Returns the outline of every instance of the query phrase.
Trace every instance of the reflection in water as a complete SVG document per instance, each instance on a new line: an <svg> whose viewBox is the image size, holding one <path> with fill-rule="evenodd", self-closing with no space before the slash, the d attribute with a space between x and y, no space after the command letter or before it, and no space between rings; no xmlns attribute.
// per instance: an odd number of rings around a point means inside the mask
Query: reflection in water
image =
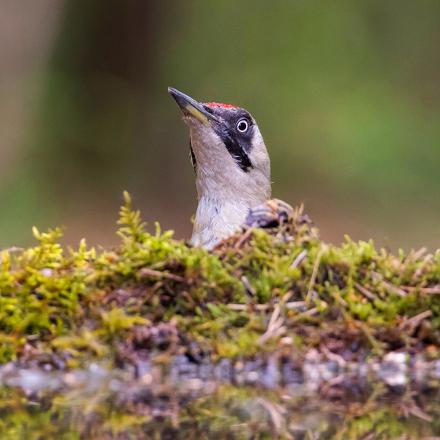
<svg viewBox="0 0 440 440"><path fill-rule="evenodd" d="M88 379L74 374L66 378L71 385L58 388L54 381L44 388L35 387L38 378L29 378L25 388L6 387L0 388L0 438L51 438L57 435L66 438L101 439L162 438L166 439L219 438L247 439L262 438L320 439L364 439L429 438L440 436L440 389L434 384L414 387L406 386L394 387L378 382L373 385L348 382L322 384L318 390L311 390L299 384L271 389L245 386L241 387L194 379L190 379L176 385L135 382L126 383L116 376L106 375L97 368Z"/></svg>

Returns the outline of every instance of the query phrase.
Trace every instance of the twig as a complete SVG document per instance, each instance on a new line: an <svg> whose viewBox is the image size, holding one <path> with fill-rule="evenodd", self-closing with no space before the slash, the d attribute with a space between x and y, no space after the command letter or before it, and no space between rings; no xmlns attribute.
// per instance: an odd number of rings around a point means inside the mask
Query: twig
<svg viewBox="0 0 440 440"><path fill-rule="evenodd" d="M291 265L290 268L294 269L295 268L299 266L306 257L307 255L307 250L304 249L304 250L299 253L294 260Z"/></svg>
<svg viewBox="0 0 440 440"><path fill-rule="evenodd" d="M418 260L420 258L427 252L427 248L425 247L423 247L413 253L412 258L413 256L413 260Z"/></svg>
<svg viewBox="0 0 440 440"><path fill-rule="evenodd" d="M141 278L148 277L162 278L172 280L177 282L188 283L186 279L182 277L177 275L159 271L152 269L148 268L144 268L140 270L139 274Z"/></svg>
<svg viewBox="0 0 440 440"><path fill-rule="evenodd" d="M196 303L192 297L187 290L183 290L180 295L186 299L193 307L196 307Z"/></svg>
<svg viewBox="0 0 440 440"><path fill-rule="evenodd" d="M239 311L243 311L248 309L249 307L258 311L265 311L269 309L271 305L267 304L254 304L250 305L244 304L238 304L230 303L226 305L229 309Z"/></svg>
<svg viewBox="0 0 440 440"><path fill-rule="evenodd" d="M289 321L291 322L295 322L303 318L307 317L312 316L319 312L318 308L317 307L313 307L315 308L310 309L295 316Z"/></svg>
<svg viewBox="0 0 440 440"><path fill-rule="evenodd" d="M397 286L396 286L390 282L385 280L384 279L383 275L377 272L372 272L372 274L375 278L377 281L381 282L384 287L390 292L402 297L406 297L407 296L407 292L401 288Z"/></svg>
<svg viewBox="0 0 440 440"><path fill-rule="evenodd" d="M334 297L338 303L339 304L346 308L348 307L348 303L342 298L339 291L335 291L333 294Z"/></svg>
<svg viewBox="0 0 440 440"><path fill-rule="evenodd" d="M406 297L407 296L407 292L406 292L402 289L387 281L383 280L382 281L382 282L384 285L390 292L402 297Z"/></svg>
<svg viewBox="0 0 440 440"><path fill-rule="evenodd" d="M280 300L280 302L282 305L286 304L289 300L294 294L294 293L291 289L284 294Z"/></svg>
<svg viewBox="0 0 440 440"><path fill-rule="evenodd" d="M440 285L435 285L437 286L423 288L423 287L404 286L400 286L401 289L408 292L417 292L429 294L440 294Z"/></svg>
<svg viewBox="0 0 440 440"><path fill-rule="evenodd" d="M375 295L367 289L358 283L356 283L358 282L354 283L355 288L368 299L372 300L373 301L377 299L377 296Z"/></svg>
<svg viewBox="0 0 440 440"><path fill-rule="evenodd" d="M425 256L417 270L414 273L412 277L413 280L417 280L422 274L425 269L426 265L432 261L433 256L430 254L429 254Z"/></svg>
<svg viewBox="0 0 440 440"><path fill-rule="evenodd" d="M248 279L244 274L241 278L242 283L245 288L247 293L252 297L254 297L256 296L256 292L255 290L250 283Z"/></svg>
<svg viewBox="0 0 440 440"><path fill-rule="evenodd" d="M305 301L294 301L292 302L285 303L285 307L290 310L293 309L299 309L308 305L307 304Z"/></svg>
<svg viewBox="0 0 440 440"><path fill-rule="evenodd" d="M249 307L245 304L236 304L231 303L227 304L227 307L232 310L239 311L243 311L247 309Z"/></svg>
<svg viewBox="0 0 440 440"><path fill-rule="evenodd" d="M274 310L270 318L268 325L268 329L274 326L280 316L281 312L281 309L279 305L277 305L279 304L275 305Z"/></svg>
<svg viewBox="0 0 440 440"><path fill-rule="evenodd" d="M284 320L281 316L281 309L278 303L275 307L273 312L269 320L266 331L263 335L261 335L258 341L260 345L264 343L268 340L273 337L280 336L284 333L286 329L283 325Z"/></svg>
<svg viewBox="0 0 440 440"><path fill-rule="evenodd" d="M420 313L408 319L401 323L402 324L398 328L403 329L407 327L417 327L421 321L432 316L432 314L433 314L431 310L427 310L425 311Z"/></svg>
<svg viewBox="0 0 440 440"><path fill-rule="evenodd" d="M306 297L306 302L309 303L312 290L314 286L318 272L320 261L324 252L324 247L321 247L316 258L313 269L312 274L308 288L308 291Z"/></svg>
<svg viewBox="0 0 440 440"><path fill-rule="evenodd" d="M248 238L252 235L253 231L253 229L252 228L248 228L236 243L234 246L235 249L239 249Z"/></svg>

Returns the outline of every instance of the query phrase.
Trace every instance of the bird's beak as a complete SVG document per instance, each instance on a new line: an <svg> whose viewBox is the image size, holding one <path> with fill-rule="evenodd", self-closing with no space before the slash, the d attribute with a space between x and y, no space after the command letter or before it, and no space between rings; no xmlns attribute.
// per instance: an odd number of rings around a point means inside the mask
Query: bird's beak
<svg viewBox="0 0 440 440"><path fill-rule="evenodd" d="M192 116L205 125L209 125L211 121L218 121L218 118L213 115L206 110L201 103L198 102L189 96L169 86L168 91L175 100L179 106L183 114L186 115Z"/></svg>

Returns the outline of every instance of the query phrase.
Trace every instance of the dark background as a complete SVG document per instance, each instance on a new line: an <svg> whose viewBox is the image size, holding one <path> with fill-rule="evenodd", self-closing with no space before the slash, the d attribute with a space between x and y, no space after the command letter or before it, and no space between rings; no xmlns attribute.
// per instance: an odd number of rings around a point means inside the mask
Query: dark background
<svg viewBox="0 0 440 440"><path fill-rule="evenodd" d="M162 1L108 0L0 0L0 247L31 243L31 227L35 224L42 229L59 225L66 227L65 243L75 244L83 235L93 244L115 243L115 223L123 189L128 189L150 225L159 220L164 229L175 229L177 237L188 237L191 229L190 218L196 207L193 173L188 158L188 134L175 104L165 91L170 84L201 100L233 103L248 108L257 119L272 157L273 195L296 205L303 202L327 241L339 242L345 233L356 239L374 238L379 245L408 248L426 245L432 249L440 246L440 178L440 1L372 1L243 1L169 0Z"/></svg>

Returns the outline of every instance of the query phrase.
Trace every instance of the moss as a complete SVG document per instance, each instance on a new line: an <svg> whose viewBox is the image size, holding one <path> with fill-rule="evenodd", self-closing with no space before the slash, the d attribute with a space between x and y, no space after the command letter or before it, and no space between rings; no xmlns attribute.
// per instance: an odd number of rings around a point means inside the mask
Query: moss
<svg viewBox="0 0 440 440"><path fill-rule="evenodd" d="M25 363L52 356L61 359L66 366L77 366L94 359L106 359L109 363L121 362L121 349L129 340L134 351L139 344L143 349L165 351L170 354L197 350L210 358L254 356L258 353L284 351L287 343L297 355L312 347L319 347L339 338L348 344L354 340L368 353L374 348L378 352L402 347L422 351L426 346L440 348L440 251L430 254L422 250L394 255L384 249L376 249L372 242L355 242L348 238L339 246L323 243L309 220L297 209L289 223L278 229L269 231L250 229L227 240L211 252L174 240L171 232L162 232L158 225L154 234L147 233L138 211L132 209L130 196L125 193L125 203L120 213L118 234L122 242L114 249L93 249L83 240L76 249L65 249L59 243L62 232L56 229L43 233L34 228L33 233L38 243L34 248L3 250L0 255L0 363L16 360ZM169 323L176 333L177 342L158 343L149 331L148 341L138 342L139 331L151 329L162 323Z"/></svg>

